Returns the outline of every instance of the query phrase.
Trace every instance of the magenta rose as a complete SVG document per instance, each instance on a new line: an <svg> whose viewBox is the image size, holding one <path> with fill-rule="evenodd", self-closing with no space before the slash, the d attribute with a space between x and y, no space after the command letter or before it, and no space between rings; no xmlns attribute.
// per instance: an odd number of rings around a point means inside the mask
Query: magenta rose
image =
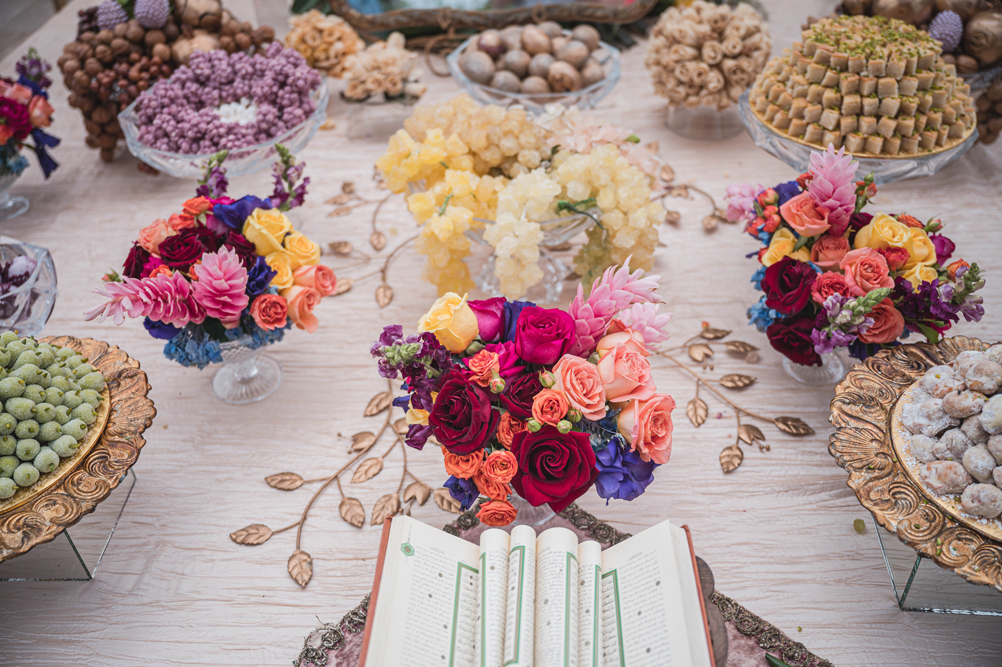
<svg viewBox="0 0 1002 667"><path fill-rule="evenodd" d="M428 417L428 422L437 440L450 452L458 456L466 456L482 448L495 433L500 419L500 413L492 408L490 398L491 394L477 385L469 382L458 372L453 371L447 374Z"/></svg>
<svg viewBox="0 0 1002 667"><path fill-rule="evenodd" d="M795 363L806 365L820 366L822 362L820 355L815 351L811 333L814 328L813 318L796 317L777 320L768 327L766 331L768 339L772 347Z"/></svg>
<svg viewBox="0 0 1002 667"><path fill-rule="evenodd" d="M135 243L129 253L123 267L123 275L127 277L137 279L141 277L146 263L151 257L150 253L136 243Z"/></svg>
<svg viewBox="0 0 1002 667"><path fill-rule="evenodd" d="M929 237L935 249L936 260L940 265L944 265L951 257L956 248L954 242L947 237L940 234L931 234Z"/></svg>
<svg viewBox="0 0 1002 667"><path fill-rule="evenodd" d="M555 364L568 350L575 341L575 322L568 313L559 309L547 309L529 305L522 310L517 322L514 340L516 353L526 362L545 365Z"/></svg>
<svg viewBox="0 0 1002 667"><path fill-rule="evenodd" d="M499 342L504 331L504 305L507 300L503 297L496 297L491 299L467 301L476 316L480 339L485 343L494 343Z"/></svg>
<svg viewBox="0 0 1002 667"><path fill-rule="evenodd" d="M797 313L803 309L811 299L811 288L818 275L810 264L786 257L767 268L763 279L761 283L762 289L766 296L766 306L784 315L791 315Z"/></svg>
<svg viewBox="0 0 1002 667"><path fill-rule="evenodd" d="M30 121L28 107L11 99L5 98L0 98L0 119L6 124L13 134L12 138L17 141L22 141L27 138L32 128Z"/></svg>
<svg viewBox="0 0 1002 667"><path fill-rule="evenodd" d="M526 420L532 416L532 407L535 396L542 391L543 387L541 383L537 372L529 372L507 380L505 390L500 396L501 405L519 419Z"/></svg>
<svg viewBox="0 0 1002 667"><path fill-rule="evenodd" d="M521 431L512 438L511 452L516 456L518 471L511 483L514 489L533 506L548 504L554 512L560 512L587 491L598 477L595 455L588 434L574 431L564 434L553 426L545 425L537 432Z"/></svg>
<svg viewBox="0 0 1002 667"><path fill-rule="evenodd" d="M521 373L524 369L522 362L515 351L513 342L505 342L503 343L494 343L486 345L485 349L498 355L499 368L498 372L501 377L506 380L513 375Z"/></svg>

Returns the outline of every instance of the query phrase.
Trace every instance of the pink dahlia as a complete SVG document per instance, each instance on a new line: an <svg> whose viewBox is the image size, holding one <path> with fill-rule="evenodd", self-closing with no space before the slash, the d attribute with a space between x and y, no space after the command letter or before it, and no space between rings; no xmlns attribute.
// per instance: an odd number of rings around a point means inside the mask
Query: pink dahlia
<svg viewBox="0 0 1002 667"><path fill-rule="evenodd" d="M241 314L248 304L246 289L248 274L237 254L231 248L224 248L216 252L203 254L200 264L193 266L191 270L194 281L192 285L195 300L205 311L207 316L219 319L225 328L235 328L239 323Z"/></svg>
<svg viewBox="0 0 1002 667"><path fill-rule="evenodd" d="M813 176L806 189L817 207L825 209L828 213L828 221L831 226L830 233L835 236L842 236L846 231L851 216L855 210L856 196L855 175L858 165L842 148L836 153L831 144L824 152L815 152L811 154L809 171Z"/></svg>
<svg viewBox="0 0 1002 667"><path fill-rule="evenodd" d="M103 321L110 316L117 326L122 324L126 316L132 318L147 317L151 320L172 325L179 328L191 323L200 324L206 317L205 310L196 302L190 282L181 274L175 273L171 275L163 274L141 279L124 278L122 282L110 282L92 291L110 299L107 303L88 310L83 316L89 321L99 317Z"/></svg>
<svg viewBox="0 0 1002 667"><path fill-rule="evenodd" d="M727 219L732 222L739 222L747 224L756 218L754 203L757 195L765 189L763 186L746 183L727 186L726 193L727 208L725 214Z"/></svg>

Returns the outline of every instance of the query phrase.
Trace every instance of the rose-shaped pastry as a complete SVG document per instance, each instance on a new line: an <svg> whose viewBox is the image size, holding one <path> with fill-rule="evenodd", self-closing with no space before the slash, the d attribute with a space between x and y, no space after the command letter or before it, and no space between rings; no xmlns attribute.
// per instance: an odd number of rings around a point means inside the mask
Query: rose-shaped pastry
<svg viewBox="0 0 1002 667"><path fill-rule="evenodd" d="M772 347L795 363L818 366L822 365L821 357L815 350L811 335L813 328L813 318L799 317L777 320L767 327L766 334Z"/></svg>
<svg viewBox="0 0 1002 667"><path fill-rule="evenodd" d="M805 192L790 199L779 208L782 217L792 229L802 236L814 237L824 233L830 228L827 210L816 208L814 202L809 193Z"/></svg>
<svg viewBox="0 0 1002 667"><path fill-rule="evenodd" d="M478 333L476 316L468 304L465 296L461 297L457 294L450 292L437 299L429 311L418 322L418 332L432 332L442 345L451 352L455 354L462 353L476 337Z"/></svg>
<svg viewBox="0 0 1002 667"><path fill-rule="evenodd" d="M497 297L489 299L469 301L468 304L476 315L480 339L485 343L495 343L500 341L504 330L505 304L507 300L503 297Z"/></svg>
<svg viewBox="0 0 1002 667"><path fill-rule="evenodd" d="M517 472L517 461L514 455L509 451L495 451L488 455L483 464L482 468L484 475L496 482L502 484L509 484Z"/></svg>
<svg viewBox="0 0 1002 667"><path fill-rule="evenodd" d="M920 228L910 228L911 235L905 247L909 254L909 258L904 265L904 269L908 270L920 264L931 266L937 263L937 254L935 245L926 232Z"/></svg>
<svg viewBox="0 0 1002 667"><path fill-rule="evenodd" d="M444 462L445 468L448 474L461 479L472 479L481 469L483 462L483 450L477 450L467 455L462 456L454 454L443 447Z"/></svg>
<svg viewBox="0 0 1002 667"><path fill-rule="evenodd" d="M585 419L595 421L604 418L607 412L605 391L599 371L597 366L579 357L568 355L564 355L553 368L552 372L556 379L555 387L563 392L571 406L580 411Z"/></svg>
<svg viewBox="0 0 1002 667"><path fill-rule="evenodd" d="M505 500L494 500L481 504L476 516L482 524L491 527L498 527L507 525L513 522L517 516L517 511L512 504Z"/></svg>
<svg viewBox="0 0 1002 667"><path fill-rule="evenodd" d="M534 397L531 413L534 420L541 424L548 424L556 426L566 415L569 405L566 397L561 391L553 389L544 389Z"/></svg>
<svg viewBox="0 0 1002 667"><path fill-rule="evenodd" d="M314 288L324 297L334 294L337 284L335 274L331 268L321 264L314 264L316 265L303 266L295 270L292 276L294 284Z"/></svg>
<svg viewBox="0 0 1002 667"><path fill-rule="evenodd" d="M291 223L284 213L271 209L256 208L248 216L243 224L242 233L254 245L259 255L266 256L278 252L284 252L283 243L286 236L292 229ZM220 214L216 213L217 219Z"/></svg>
<svg viewBox="0 0 1002 667"><path fill-rule="evenodd" d="M513 438L516 434L526 430L526 423L513 416L510 412L506 412L501 415L497 432L497 439L506 448L510 449Z"/></svg>
<svg viewBox="0 0 1002 667"><path fill-rule="evenodd" d="M283 290L292 286L294 282L293 273L291 266L291 260L287 254L283 252L276 252L264 257L266 262L276 274L271 281L271 285L279 290Z"/></svg>
<svg viewBox="0 0 1002 667"><path fill-rule="evenodd" d="M840 261L850 249L849 243L847 238L839 236L833 236L826 234L817 239L811 249L811 262L823 269L830 269L838 266Z"/></svg>
<svg viewBox="0 0 1002 667"><path fill-rule="evenodd" d="M535 372L528 372L509 379L506 383L506 388L500 396L501 405L514 416L522 420L526 420L532 416L532 409L534 398L543 388L539 378L539 374Z"/></svg>
<svg viewBox="0 0 1002 667"><path fill-rule="evenodd" d="M489 393L482 388L467 381L459 372L450 371L445 377L428 419L437 440L449 451L454 454L464 456L483 448L496 431L500 417L499 412L492 409Z"/></svg>
<svg viewBox="0 0 1002 667"><path fill-rule="evenodd" d="M575 322L567 312L557 309L546 309L534 306L528 306L523 309L519 315L515 330L515 350L519 357L526 362L549 366L555 363L569 350L575 339Z"/></svg>
<svg viewBox="0 0 1002 667"><path fill-rule="evenodd" d="M320 247L314 242L302 233L293 231L284 238L284 247L291 260L293 271L301 267L314 265L318 263L321 254Z"/></svg>
<svg viewBox="0 0 1002 667"><path fill-rule="evenodd" d="M891 298L886 298L875 306L867 316L875 320L865 333L860 333L858 337L861 342L872 344L882 344L894 342L902 333L904 329L904 320L902 315L894 306Z"/></svg>
<svg viewBox="0 0 1002 667"><path fill-rule="evenodd" d="M765 305L784 315L790 315L800 312L811 299L811 288L817 277L817 273L809 264L786 257L766 269L761 285L762 290L766 296Z"/></svg>
<svg viewBox="0 0 1002 667"><path fill-rule="evenodd" d="M671 453L673 425L671 414L675 407L675 402L672 397L664 394L656 394L647 401L631 401L623 409L617 418L618 430L631 445L633 450L638 452L644 461L653 461L659 464L667 463Z"/></svg>
<svg viewBox="0 0 1002 667"><path fill-rule="evenodd" d="M597 366L607 399L612 402L623 402L633 400L647 400L655 393L655 387L649 363L644 356L627 346L619 346L601 354Z"/></svg>
<svg viewBox="0 0 1002 667"><path fill-rule="evenodd" d="M285 327L287 323L288 311L288 303L282 296L270 294L261 294L251 304L250 313L256 324L261 328L267 331Z"/></svg>
<svg viewBox="0 0 1002 667"><path fill-rule="evenodd" d="M885 259L877 250L866 247L850 251L845 255L840 263L840 267L843 271L852 296L861 296L879 288L893 288L895 282L889 275L889 268Z"/></svg>
<svg viewBox="0 0 1002 667"><path fill-rule="evenodd" d="M810 261L810 252L805 248L794 250L797 240L792 232L788 229L784 228L780 228L774 234L767 249L761 254L760 259L761 263L767 267L788 256L803 262Z"/></svg>
<svg viewBox="0 0 1002 667"><path fill-rule="evenodd" d="M321 299L321 294L314 289L306 287L294 285L282 291L282 295L288 303L288 314L293 323L300 329L304 329L309 333L314 333L320 325L313 311Z"/></svg>
<svg viewBox="0 0 1002 667"><path fill-rule="evenodd" d="M548 504L554 512L560 512L586 492L598 476L594 452L587 434L574 431L564 434L552 426L544 425L536 434L528 431L517 434L513 440L511 450L517 459L518 471L512 481L513 488L533 506Z"/></svg>
<svg viewBox="0 0 1002 667"><path fill-rule="evenodd" d="M831 272L826 272L819 275L811 286L811 296L814 301L819 304L824 304L828 297L834 294L839 294L846 297L850 296L850 288L848 283L842 274Z"/></svg>
<svg viewBox="0 0 1002 667"><path fill-rule="evenodd" d="M854 242L854 247L858 249L868 247L876 249L890 247L906 247L911 235L910 228L884 213L878 213L869 223L857 232Z"/></svg>

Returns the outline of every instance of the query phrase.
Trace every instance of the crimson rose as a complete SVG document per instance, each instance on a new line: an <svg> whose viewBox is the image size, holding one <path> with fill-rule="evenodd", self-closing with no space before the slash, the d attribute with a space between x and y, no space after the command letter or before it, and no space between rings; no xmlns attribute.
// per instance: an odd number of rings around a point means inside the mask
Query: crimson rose
<svg viewBox="0 0 1002 667"><path fill-rule="evenodd" d="M187 270L192 265L206 252L214 252L218 250L222 239L205 227L195 227L181 230L178 234L166 238L159 244L159 250L162 261L169 267L173 269Z"/></svg>
<svg viewBox="0 0 1002 667"><path fill-rule="evenodd" d="M466 456L482 448L495 433L500 419L500 413L492 408L490 398L491 394L477 385L470 383L458 371L451 371L443 377L444 382L440 389L428 418L429 423L436 438L450 452L458 456Z"/></svg>
<svg viewBox="0 0 1002 667"><path fill-rule="evenodd" d="M240 233L230 229L223 238L223 246L232 249L240 259L244 267L249 271L255 264L258 257L256 253L255 246Z"/></svg>
<svg viewBox="0 0 1002 667"><path fill-rule="evenodd" d="M546 309L535 306L529 306L522 309L517 321L514 340L516 352L521 359L527 362L544 365L551 365L557 362L567 351L575 341L575 322L568 313L559 309Z"/></svg>
<svg viewBox="0 0 1002 667"><path fill-rule="evenodd" d="M513 437L511 449L517 460L518 471L511 483L515 490L533 506L538 506L548 503L553 512L560 512L587 491L599 476L595 457L588 434L574 431L564 434L553 426L545 425L537 432L521 431Z"/></svg>
<svg viewBox="0 0 1002 667"><path fill-rule="evenodd" d="M792 315L801 311L811 300L811 287L818 276L812 265L785 256L783 259L773 264L766 269L761 285L766 297L765 305L784 315Z"/></svg>
<svg viewBox="0 0 1002 667"><path fill-rule="evenodd" d="M772 347L795 363L806 365L821 366L822 362L820 355L815 351L811 336L814 325L813 319L808 317L797 317L781 319L774 322L767 328L766 333Z"/></svg>
<svg viewBox="0 0 1002 667"><path fill-rule="evenodd" d="M135 242L128 255L123 268L123 275L127 277L137 279L141 277L145 264L150 258L150 253L136 243Z"/></svg>
<svg viewBox="0 0 1002 667"><path fill-rule="evenodd" d="M9 128L12 133L12 138L16 141L22 141L27 138L31 130L31 125L29 115L28 107L11 99L0 97L0 119L4 119L4 123Z"/></svg>
<svg viewBox="0 0 1002 667"><path fill-rule="evenodd" d="M528 372L506 381L506 388L500 396L500 401L503 407L509 411L514 416L524 420L532 416L531 410L534 398L543 388L537 372Z"/></svg>

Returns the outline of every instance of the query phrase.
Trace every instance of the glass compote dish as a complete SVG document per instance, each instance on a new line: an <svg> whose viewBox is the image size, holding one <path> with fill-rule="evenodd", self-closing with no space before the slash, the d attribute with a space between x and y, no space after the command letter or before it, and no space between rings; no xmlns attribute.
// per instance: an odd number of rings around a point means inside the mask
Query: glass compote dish
<svg viewBox="0 0 1002 667"><path fill-rule="evenodd" d="M50 317L57 298L57 278L54 263L48 250L39 246L21 242L5 236L0 236L0 265L4 273L4 281L10 283L11 288L0 295L0 329L13 330L24 336L35 336L39 334Z"/></svg>

